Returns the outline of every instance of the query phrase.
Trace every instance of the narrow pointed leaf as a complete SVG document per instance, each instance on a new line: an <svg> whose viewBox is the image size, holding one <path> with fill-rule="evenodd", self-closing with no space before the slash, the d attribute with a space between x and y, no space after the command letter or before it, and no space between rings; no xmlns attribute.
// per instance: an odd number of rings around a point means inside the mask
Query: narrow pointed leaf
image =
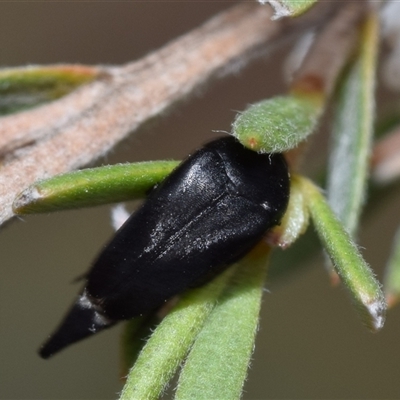
<svg viewBox="0 0 400 400"><path fill-rule="evenodd" d="M13 209L16 214L28 214L78 208L143 198L149 190L171 173L179 163L178 161L152 161L129 164L121 164L81 170L56 176L46 180L39 181L19 194L13 204Z"/></svg>
<svg viewBox="0 0 400 400"><path fill-rule="evenodd" d="M191 291L184 295L176 307L162 322L155 331L141 352L136 363L129 373L126 383L121 394L120 400L138 399L145 400L158 398L166 386L187 353L220 295L225 288L235 268L233 267L205 286Z"/></svg>
<svg viewBox="0 0 400 400"><path fill-rule="evenodd" d="M349 291L352 299L364 323L370 330L375 331L383 327L387 305L379 283L374 276L373 272L363 258L358 249L338 219L317 187L307 179L303 178L303 189L307 198L308 205L314 225L319 237L323 244L325 249L330 257L336 271Z"/></svg>
<svg viewBox="0 0 400 400"><path fill-rule="evenodd" d="M328 200L332 208L347 230L352 235L356 234L363 203L365 198L374 124L374 108L375 76L379 29L377 15L371 14L364 23L361 38L361 48L357 58L353 63L343 81L339 96L333 140L333 149L331 153L328 180Z"/></svg>
<svg viewBox="0 0 400 400"><path fill-rule="evenodd" d="M57 65L55 66L32 66L21 68L12 68L0 70L0 115L13 112L40 104L44 102L56 99L70 92L80 85L90 82L99 76L101 70L97 68L78 65Z"/></svg>
<svg viewBox="0 0 400 400"><path fill-rule="evenodd" d="M121 338L121 355L120 368L121 372L120 377L126 377L130 369L137 358L139 353L144 345L144 336L149 337L151 332L151 328L153 325L149 322L153 319L142 316L125 322Z"/></svg>
<svg viewBox="0 0 400 400"><path fill-rule="evenodd" d="M239 267L233 278L233 282L221 297L196 340L181 373L176 395L176 399L195 399L199 400L220 399L239 399L241 394L254 346L255 337L257 329L263 288L268 263L269 247L262 241L248 256L239 263Z"/></svg>

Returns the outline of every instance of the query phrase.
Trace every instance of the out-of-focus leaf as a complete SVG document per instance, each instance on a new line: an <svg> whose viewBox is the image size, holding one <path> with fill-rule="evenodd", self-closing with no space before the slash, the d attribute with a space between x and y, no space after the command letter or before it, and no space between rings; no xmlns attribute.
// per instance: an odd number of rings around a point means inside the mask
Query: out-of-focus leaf
<svg viewBox="0 0 400 400"><path fill-rule="evenodd" d="M274 18L277 19L285 16L289 16L293 17L301 15L305 12L313 5L318 1L316 0L259 0L259 2L263 4L268 3L274 8L275 12Z"/></svg>
<svg viewBox="0 0 400 400"><path fill-rule="evenodd" d="M356 235L360 216L366 192L366 186L372 143L372 137L374 125L375 104L374 100L376 63L379 31L378 18L377 14L370 14L364 23L361 36L361 47L358 55L343 80L340 92L334 129L334 138L329 166L328 183L328 200L337 217L341 220L350 235Z"/></svg>
<svg viewBox="0 0 400 400"><path fill-rule="evenodd" d="M56 99L70 92L80 85L93 81L100 73L99 68L79 65L56 65L43 67L39 66L30 66L22 68L18 68L0 69L0 115L14 112Z"/></svg>

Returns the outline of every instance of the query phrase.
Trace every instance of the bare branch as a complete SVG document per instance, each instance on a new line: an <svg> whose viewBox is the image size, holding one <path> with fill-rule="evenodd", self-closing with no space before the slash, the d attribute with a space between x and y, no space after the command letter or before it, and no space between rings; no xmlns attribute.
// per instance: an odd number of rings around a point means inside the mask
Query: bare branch
<svg viewBox="0 0 400 400"><path fill-rule="evenodd" d="M327 98L331 93L339 73L348 59L349 55L354 49L357 39L359 29L358 24L362 19L367 9L366 4L362 2L353 3L349 1L337 14L322 30L315 40L305 58L303 63L295 74L294 80L292 84L292 90L300 92L323 92Z"/></svg>

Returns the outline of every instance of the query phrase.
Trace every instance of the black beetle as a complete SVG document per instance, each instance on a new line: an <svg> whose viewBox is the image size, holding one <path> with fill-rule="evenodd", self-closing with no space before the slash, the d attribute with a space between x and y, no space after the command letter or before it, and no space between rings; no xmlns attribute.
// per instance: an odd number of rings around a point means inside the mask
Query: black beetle
<svg viewBox="0 0 400 400"><path fill-rule="evenodd" d="M268 230L279 223L288 203L290 186L288 170L282 154L258 154L245 148L231 136L210 142L179 165L166 179L151 192L142 206L128 219L101 253L86 276L86 286L60 326L40 350L40 356L47 358L70 344L103 330L120 320L129 319L157 310L168 300L186 289L204 284L217 274L250 251Z"/></svg>

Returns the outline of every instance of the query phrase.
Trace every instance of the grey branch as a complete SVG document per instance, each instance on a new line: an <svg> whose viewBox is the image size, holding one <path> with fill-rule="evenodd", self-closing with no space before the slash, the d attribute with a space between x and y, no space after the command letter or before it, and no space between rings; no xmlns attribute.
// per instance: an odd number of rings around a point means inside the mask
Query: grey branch
<svg viewBox="0 0 400 400"><path fill-rule="evenodd" d="M272 11L269 7L253 3L242 3L216 16L201 26L138 61L119 67L98 67L102 72L99 79L78 89L63 98L32 110L0 118L0 154L3 160L0 172L0 224L12 217L12 201L18 193L35 181L84 166L102 155L148 119L156 115L191 93L200 85L205 83L215 76L232 72L255 57L265 53L268 44L323 21L330 13L334 6L325 4L300 18L288 20L271 21Z"/></svg>

